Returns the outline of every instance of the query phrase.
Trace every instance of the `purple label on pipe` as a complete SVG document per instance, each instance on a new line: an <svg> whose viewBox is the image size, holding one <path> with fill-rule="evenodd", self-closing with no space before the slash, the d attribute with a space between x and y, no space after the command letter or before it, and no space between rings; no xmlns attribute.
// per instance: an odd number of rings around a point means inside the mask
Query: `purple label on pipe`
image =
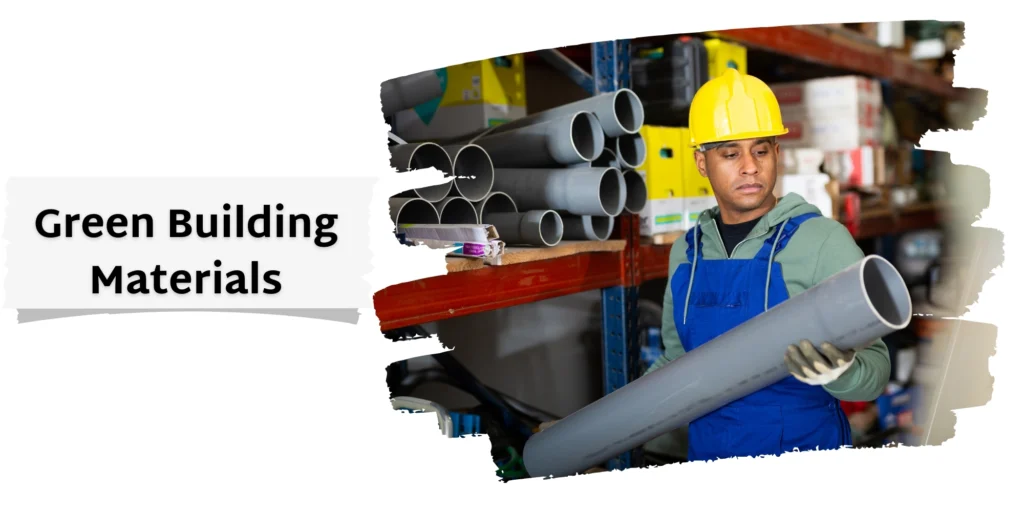
<svg viewBox="0 0 1024 512"><path fill-rule="evenodd" d="M484 256L486 253L484 244L470 243L463 243L462 247L460 252L466 255L473 256Z"/></svg>

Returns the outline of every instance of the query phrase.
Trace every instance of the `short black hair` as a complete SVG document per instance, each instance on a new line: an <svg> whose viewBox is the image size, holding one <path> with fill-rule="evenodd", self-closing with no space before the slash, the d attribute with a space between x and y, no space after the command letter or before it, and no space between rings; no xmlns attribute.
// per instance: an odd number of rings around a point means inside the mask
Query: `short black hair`
<svg viewBox="0 0 1024 512"><path fill-rule="evenodd" d="M736 141L722 141L720 142L715 142L703 144L698 146L697 151L702 152L706 152ZM770 136L772 137L762 138L757 140L763 140L772 143L773 145L777 144L777 136Z"/></svg>

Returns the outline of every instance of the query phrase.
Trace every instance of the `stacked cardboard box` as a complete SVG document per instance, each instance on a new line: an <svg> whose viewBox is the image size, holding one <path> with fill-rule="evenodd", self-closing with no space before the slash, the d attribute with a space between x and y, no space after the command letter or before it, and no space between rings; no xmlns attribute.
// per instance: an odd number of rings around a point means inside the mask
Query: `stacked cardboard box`
<svg viewBox="0 0 1024 512"><path fill-rule="evenodd" d="M784 124L790 129L790 133L780 138L780 143L788 147L811 147L829 151L842 151L860 147L877 145L881 139L882 121L882 96L878 81L858 76L844 76L770 85L780 103Z"/></svg>
<svg viewBox="0 0 1024 512"><path fill-rule="evenodd" d="M645 236L686 230L693 226L700 212L716 204L709 180L700 174L696 166L687 128L644 125L640 133L647 147L648 157L642 166L637 170L645 180L648 192L648 201L640 216L641 234Z"/></svg>
<svg viewBox="0 0 1024 512"><path fill-rule="evenodd" d="M508 56L450 66L439 71L444 92L442 97L396 114L393 132L407 141L415 141L457 138L477 133L487 128L524 117L526 113L525 65L523 54Z"/></svg>

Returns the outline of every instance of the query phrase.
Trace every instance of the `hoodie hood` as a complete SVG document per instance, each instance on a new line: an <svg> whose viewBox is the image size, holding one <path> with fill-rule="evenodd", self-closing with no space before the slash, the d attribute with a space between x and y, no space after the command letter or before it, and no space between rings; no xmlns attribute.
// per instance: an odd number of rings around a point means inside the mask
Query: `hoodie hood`
<svg viewBox="0 0 1024 512"><path fill-rule="evenodd" d="M787 219L808 213L822 213L817 207L809 203L801 196L795 193L790 193L781 197L777 205L760 219L751 232L763 231L776 226ZM720 209L717 205L703 211L698 218L698 222L702 231L713 229L714 218L719 214Z"/></svg>

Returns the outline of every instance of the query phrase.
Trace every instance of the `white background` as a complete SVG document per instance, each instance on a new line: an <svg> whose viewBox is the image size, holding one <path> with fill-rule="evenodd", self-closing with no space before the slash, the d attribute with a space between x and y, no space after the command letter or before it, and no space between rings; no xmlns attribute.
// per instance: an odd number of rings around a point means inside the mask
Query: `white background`
<svg viewBox="0 0 1024 512"><path fill-rule="evenodd" d="M383 508L410 507L445 510L458 506L498 510L563 510L570 506L633 509L723 506L739 510L779 506L834 510L910 505L978 508L1004 498L1019 472L994 465L1019 461L1021 331L1010 302L1019 296L1017 188L1020 111L1014 79L1018 21L990 3L933 2L918 5L866 0L854 3L735 2L714 5L659 1L637 3L465 2L448 5L418 2L359 3L359 13L339 2L177 2L160 5L110 1L5 3L0 11L0 171L5 176L274 176L385 176L390 174L378 93L381 80L421 70L516 52L610 39L735 27L873 20L954 19L967 22L966 47L958 53L955 86L989 89L988 115L971 132L929 134L922 147L952 152L953 162L981 167L991 174L991 205L977 224L1005 230L1005 259L966 318L999 326L998 352L989 365L996 384L990 404L958 413L956 438L940 448L795 454L768 460L734 460L504 485L495 480L486 438L444 440L431 417L398 414L389 405L384 368L388 362L443 348L435 341L395 345L382 339L371 309L356 326L300 318L222 313L180 313L81 317L18 325L14 309L0 311L0 510L79 510L236 509L339 510L366 499ZM443 254L395 245L385 199L393 192L439 181L436 172L419 179L381 179L366 213L373 257L369 293L393 283L444 273Z"/></svg>

